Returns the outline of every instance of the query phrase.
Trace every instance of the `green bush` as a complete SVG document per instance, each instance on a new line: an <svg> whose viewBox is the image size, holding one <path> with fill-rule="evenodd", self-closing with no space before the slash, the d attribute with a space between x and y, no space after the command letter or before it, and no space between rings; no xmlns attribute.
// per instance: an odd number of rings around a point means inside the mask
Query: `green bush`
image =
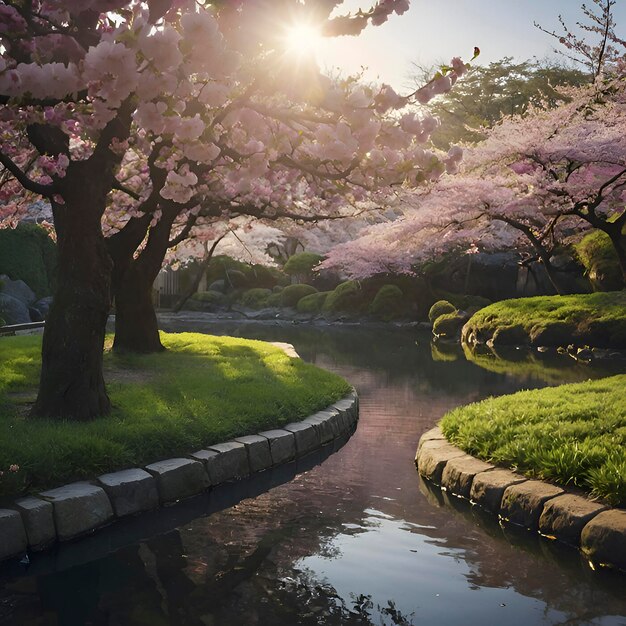
<svg viewBox="0 0 626 626"><path fill-rule="evenodd" d="M460 310L475 312L487 306L492 303L489 299L480 296L468 294L457 294L439 290L437 294L441 299L450 303Z"/></svg>
<svg viewBox="0 0 626 626"><path fill-rule="evenodd" d="M304 276L310 275L315 267L322 261L324 257L318 254L310 252L304 252L295 254L289 258L283 269L285 273L289 275Z"/></svg>
<svg viewBox="0 0 626 626"><path fill-rule="evenodd" d="M209 291L201 291L196 293L192 296L192 300L198 302L212 305L217 306L222 306L227 303L227 299L225 295L220 292L211 290Z"/></svg>
<svg viewBox="0 0 626 626"><path fill-rule="evenodd" d="M369 312L373 315L385 321L400 318L406 315L408 308L404 294L400 288L395 285L388 284L381 287L376 294L369 308Z"/></svg>
<svg viewBox="0 0 626 626"><path fill-rule="evenodd" d="M278 307L282 306L282 289L281 291L274 293L267 297L266 303L268 307Z"/></svg>
<svg viewBox="0 0 626 626"><path fill-rule="evenodd" d="M0 229L0 274L6 274L13 280L22 280L33 290L38 298L50 295L54 289L57 258L56 244L49 237L45 229L37 225L31 224L20 224L14 229Z"/></svg>
<svg viewBox="0 0 626 626"><path fill-rule="evenodd" d="M206 273L207 285L219 280L225 280L227 287L240 288L271 288L277 285L287 285L290 279L283 272L276 268L259 265L253 265L239 261L225 255L220 255L212 258Z"/></svg>
<svg viewBox="0 0 626 626"><path fill-rule="evenodd" d="M1 327L6 325L6 321L1 317L0 318L0 327Z"/></svg>
<svg viewBox="0 0 626 626"><path fill-rule="evenodd" d="M337 286L327 297L323 307L324 313L342 313L359 314L366 310L368 303L368 299L366 294L357 281L347 281Z"/></svg>
<svg viewBox="0 0 626 626"><path fill-rule="evenodd" d="M297 304L297 310L301 313L319 313L322 309L327 297L330 292L319 292L307 295L300 299Z"/></svg>
<svg viewBox="0 0 626 626"><path fill-rule="evenodd" d="M285 307L295 307L300 299L311 294L317 293L317 289L309 285L303 284L295 284L285 287L281 293L281 304Z"/></svg>
<svg viewBox="0 0 626 626"><path fill-rule="evenodd" d="M432 305L429 311L428 316L430 322L434 323L438 317L445 314L456 313L457 310L455 306L449 302L445 300L439 300Z"/></svg>
<svg viewBox="0 0 626 626"><path fill-rule="evenodd" d="M622 276L616 251L607 234L602 231L594 231L587 235L574 247L577 256L585 269L585 273L595 291L608 291L622 289Z"/></svg>
<svg viewBox="0 0 626 626"><path fill-rule="evenodd" d="M254 288L244 292L238 301L244 306L252 308L262 308L267 306L268 297L272 295L272 291L270 289L262 288Z"/></svg>
<svg viewBox="0 0 626 626"><path fill-rule="evenodd" d="M458 311L455 311L450 313L444 313L436 318L433 324L433 334L448 338L453 338L460 335L461 329L467 318L464 316L460 315Z"/></svg>

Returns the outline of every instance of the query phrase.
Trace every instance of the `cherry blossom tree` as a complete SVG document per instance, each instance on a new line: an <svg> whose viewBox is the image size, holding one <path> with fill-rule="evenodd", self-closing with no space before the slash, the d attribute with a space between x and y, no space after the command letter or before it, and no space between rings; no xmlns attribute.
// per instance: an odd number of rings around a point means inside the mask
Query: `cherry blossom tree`
<svg viewBox="0 0 626 626"><path fill-rule="evenodd" d="M242 216L312 219L315 214L330 214L394 185L417 185L457 168L460 151L440 156L423 147L437 122L406 108L414 101L425 102L450 88L467 67L459 58L410 96L401 98L389 86L363 87L353 80L333 81L321 75L307 59L285 53L281 42L290 21L306 20L317 25L325 35L357 34L370 23L381 24L393 13L402 14L408 9L408 0L378 0L369 10L343 15L333 13L340 2L305 1L243 2L236 0L198 4L189 1L61 0L23 3L6 0L0 7L2 58L0 62L1 141L0 145L2 220L15 220L33 198L46 198L52 207L59 252L59 284L44 332L40 388L33 415L85 420L108 413L110 406L102 374L102 350L112 282L119 322L129 338L139 318L150 328L144 339L153 342L156 325L146 296L168 248L186 237L199 219Z"/></svg>

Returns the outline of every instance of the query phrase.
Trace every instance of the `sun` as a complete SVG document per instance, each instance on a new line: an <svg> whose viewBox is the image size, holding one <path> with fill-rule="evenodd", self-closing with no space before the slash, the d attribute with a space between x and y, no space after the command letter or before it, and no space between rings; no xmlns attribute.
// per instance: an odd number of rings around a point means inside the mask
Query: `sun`
<svg viewBox="0 0 626 626"><path fill-rule="evenodd" d="M322 35L320 29L311 23L294 23L287 27L284 39L284 45L287 52L299 55L315 55L321 46L322 40Z"/></svg>

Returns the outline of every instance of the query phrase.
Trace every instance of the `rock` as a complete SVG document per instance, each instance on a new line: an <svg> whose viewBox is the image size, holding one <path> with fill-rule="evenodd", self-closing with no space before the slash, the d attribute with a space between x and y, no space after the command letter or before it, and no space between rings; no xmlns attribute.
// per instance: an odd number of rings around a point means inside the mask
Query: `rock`
<svg viewBox="0 0 626 626"><path fill-rule="evenodd" d="M432 441L437 440L442 441L446 439L440 427L436 426L422 434L419 440L418 444L417 453L419 454L420 448L428 441Z"/></svg>
<svg viewBox="0 0 626 626"><path fill-rule="evenodd" d="M566 494L552 499L545 503L539 522L539 529L541 533L577 547L580 545L580 536L585 525L598 514L604 511L607 507L591 501L583 497L570 494Z"/></svg>
<svg viewBox="0 0 626 626"><path fill-rule="evenodd" d="M527 479L506 469L495 469L484 473L480 473L475 476L470 491L470 499L477 504L489 512L496 513L500 512L502 497L506 489L510 486L525 482Z"/></svg>
<svg viewBox="0 0 626 626"><path fill-rule="evenodd" d="M28 306L19 300L5 293L0 293L0 315L5 321L7 325L30 323L31 320Z"/></svg>
<svg viewBox="0 0 626 626"><path fill-rule="evenodd" d="M530 332L530 339L533 346L562 346L567 344L571 339L575 328L573 324L563 321L556 321L539 325L532 328Z"/></svg>
<svg viewBox="0 0 626 626"><path fill-rule="evenodd" d="M469 498L472 483L475 475L493 469L491 465L468 455L450 459L447 463L442 473L441 486L445 488L450 492L456 495Z"/></svg>
<svg viewBox="0 0 626 626"><path fill-rule="evenodd" d="M40 311L34 307L30 306L32 307L28 307L29 314L31 323L32 322L40 322L44 321L44 317Z"/></svg>
<svg viewBox="0 0 626 626"><path fill-rule="evenodd" d="M11 280L7 275L1 275L0 279L2 286L0 290L2 293L12 297L21 302L27 306L32 305L36 300L35 294L25 282L21 280Z"/></svg>
<svg viewBox="0 0 626 626"><path fill-rule="evenodd" d="M109 522L113 516L113 510L110 502L105 492L102 488L86 482L78 482L41 493L40 497L52 503L58 539L64 541L85 534Z"/></svg>
<svg viewBox="0 0 626 626"><path fill-rule="evenodd" d="M49 311L53 299L50 295L50 297L45 297L35 302L33 306L39 311L44 318L46 317Z"/></svg>
<svg viewBox="0 0 626 626"><path fill-rule="evenodd" d="M36 551L44 549L56 541L56 531L55 527L53 506L51 503L39 498L29 496L24 498L18 499L14 504L15 509L20 513L27 536L29 548Z"/></svg>
<svg viewBox="0 0 626 626"><path fill-rule="evenodd" d="M450 459L462 456L467 456L465 452L445 441L432 440L424 443L417 454L416 461L419 473L424 477L436 484L441 484L441 479L445 466Z"/></svg>
<svg viewBox="0 0 626 626"><path fill-rule="evenodd" d="M539 520L542 513L544 504L550 499L564 493L563 489L541 481L529 480L522 483L510 486L504 492L501 503L500 516L512 523L534 530L538 529Z"/></svg>
<svg viewBox="0 0 626 626"><path fill-rule="evenodd" d="M301 422L303 423L313 425L318 431L321 444L324 445L332 441L335 437L335 428L334 428L331 415L323 415L319 412L312 415Z"/></svg>
<svg viewBox="0 0 626 626"><path fill-rule="evenodd" d="M247 436L236 438L235 441L244 444L248 455L248 459L251 472L257 472L268 468L272 466L272 461L268 439L255 434Z"/></svg>
<svg viewBox="0 0 626 626"><path fill-rule="evenodd" d="M272 461L274 465L279 465L295 459L296 453L295 438L292 432L281 429L275 429L259 433L259 435L267 438L269 442Z"/></svg>
<svg viewBox="0 0 626 626"><path fill-rule="evenodd" d="M246 447L243 443L232 441L215 445L208 448L208 453L217 453L207 456L205 462L212 484L215 485L232 480L237 480L249 476L250 469Z"/></svg>
<svg viewBox="0 0 626 626"><path fill-rule="evenodd" d="M98 481L108 495L116 515L120 517L154 509L159 506L159 497L156 482L153 476L141 469L129 469L103 475L99 477Z"/></svg>
<svg viewBox="0 0 626 626"><path fill-rule="evenodd" d="M626 571L626 510L614 509L602 512L590 521L584 528L581 534L581 549L591 560L599 564L610 565Z"/></svg>
<svg viewBox="0 0 626 626"><path fill-rule="evenodd" d="M215 281L209 285L208 290L209 291L215 291L223 293L225 293L226 289L225 281L222 279Z"/></svg>
<svg viewBox="0 0 626 626"><path fill-rule="evenodd" d="M496 346L525 345L529 343L529 338L522 326L510 326L508 327L501 327L496 329L491 339L486 343L489 345Z"/></svg>
<svg viewBox="0 0 626 626"><path fill-rule="evenodd" d="M196 460L183 458L175 458L161 461L149 465L144 468L156 478L160 501L164 503L169 503L196 495L210 488L210 480L202 462Z"/></svg>
<svg viewBox="0 0 626 626"><path fill-rule="evenodd" d="M17 511L5 509L0 509L0 560L19 555L26 550L27 542L26 534L20 514Z"/></svg>
<svg viewBox="0 0 626 626"><path fill-rule="evenodd" d="M304 424L300 422L285 425L283 429L294 434L297 456L300 457L312 452L321 446L321 441L319 432L315 425L310 423Z"/></svg>

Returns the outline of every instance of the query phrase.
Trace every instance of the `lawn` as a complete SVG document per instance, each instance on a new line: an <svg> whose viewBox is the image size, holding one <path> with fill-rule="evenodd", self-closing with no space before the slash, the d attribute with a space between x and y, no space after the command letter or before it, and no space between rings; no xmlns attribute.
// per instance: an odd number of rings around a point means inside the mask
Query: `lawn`
<svg viewBox="0 0 626 626"><path fill-rule="evenodd" d="M338 376L297 359L289 358L282 350L263 342L191 333L163 334L162 341L168 351L154 355L118 356L110 350L110 337L105 347L105 376L113 408L111 415L88 423L63 422L28 418L28 412L35 398L40 366L41 338L36 336L9 337L0 339L0 469L6 470L0 479L0 495L8 495L45 488L123 468L136 466L190 452L238 435L253 433L303 418L344 396L350 386ZM12 463L20 466L17 473L6 471Z"/></svg>
<svg viewBox="0 0 626 626"><path fill-rule="evenodd" d="M617 506L626 507L626 374L602 379L537 390L526 391L487 400L455 409L444 416L441 426L447 439L472 455L499 465L511 468L528 476L546 479L561 485L576 486Z"/></svg>
<svg viewBox="0 0 626 626"><path fill-rule="evenodd" d="M540 346L587 345L594 347L626 348L626 291L561 296L542 296L501 301L488 306L475 313L463 329L464 339L472 343L472 334L483 342L491 338L495 345L506 345L530 343Z"/></svg>

